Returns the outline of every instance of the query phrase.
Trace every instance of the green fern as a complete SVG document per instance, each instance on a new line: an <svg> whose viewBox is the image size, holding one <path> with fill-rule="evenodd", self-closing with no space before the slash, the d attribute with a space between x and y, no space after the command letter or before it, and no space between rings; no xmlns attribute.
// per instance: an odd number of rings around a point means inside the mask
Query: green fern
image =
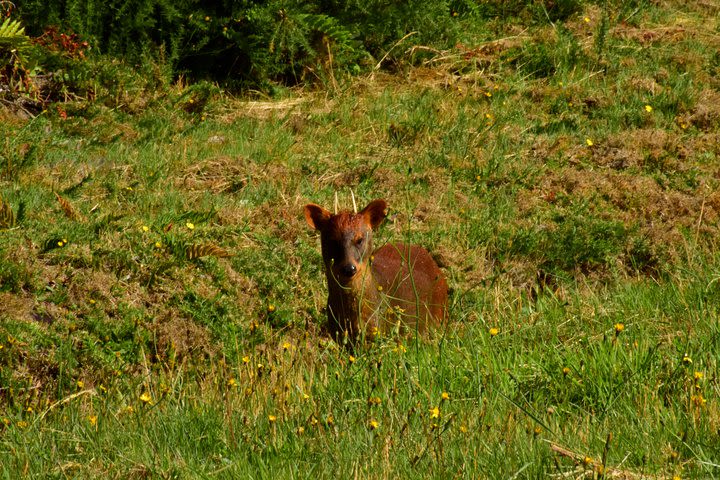
<svg viewBox="0 0 720 480"><path fill-rule="evenodd" d="M342 26L335 18L322 14L306 14L302 13L293 15L294 19L299 23L304 25L310 30L319 32L334 41L339 48L346 49L352 52L359 46L359 42L355 41L352 32Z"/></svg>
<svg viewBox="0 0 720 480"><path fill-rule="evenodd" d="M29 39L25 34L25 29L18 20L13 20L10 18L6 18L4 22L0 26L0 54L6 53L10 53L14 51L20 51L29 45Z"/></svg>

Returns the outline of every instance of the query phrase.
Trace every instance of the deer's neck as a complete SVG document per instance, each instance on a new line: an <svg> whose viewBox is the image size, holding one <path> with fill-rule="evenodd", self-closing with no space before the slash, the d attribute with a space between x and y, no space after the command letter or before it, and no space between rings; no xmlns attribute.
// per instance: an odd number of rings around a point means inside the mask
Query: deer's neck
<svg viewBox="0 0 720 480"><path fill-rule="evenodd" d="M380 295L370 267L359 273L348 285L341 285L329 274L327 279L329 292L328 303L328 317L330 322L338 327L340 331L346 332L351 339L355 339L362 332L369 336L377 333L378 323L377 318Z"/></svg>

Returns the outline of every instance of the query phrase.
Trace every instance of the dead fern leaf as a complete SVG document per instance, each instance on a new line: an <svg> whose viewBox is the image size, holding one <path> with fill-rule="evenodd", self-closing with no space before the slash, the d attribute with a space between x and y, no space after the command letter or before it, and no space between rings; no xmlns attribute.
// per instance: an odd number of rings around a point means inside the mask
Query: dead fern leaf
<svg viewBox="0 0 720 480"><path fill-rule="evenodd" d="M80 216L70 203L69 201L65 199L55 192L55 195L66 217L73 220L76 220L80 218Z"/></svg>
<svg viewBox="0 0 720 480"><path fill-rule="evenodd" d="M205 256L214 256L218 258L223 258L233 256L224 249L213 244L204 244L202 245L191 245L186 248L186 255L189 260L196 259Z"/></svg>
<svg viewBox="0 0 720 480"><path fill-rule="evenodd" d="M9 203L5 202L1 197L0 200L0 228L12 228L15 224L16 219L13 211Z"/></svg>

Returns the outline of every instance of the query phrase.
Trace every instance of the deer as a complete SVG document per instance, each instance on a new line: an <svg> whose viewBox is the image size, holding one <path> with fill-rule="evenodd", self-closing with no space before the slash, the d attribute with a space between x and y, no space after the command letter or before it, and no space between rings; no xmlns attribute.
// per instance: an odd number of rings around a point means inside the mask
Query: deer
<svg viewBox="0 0 720 480"><path fill-rule="evenodd" d="M420 246L397 242L388 243L373 252L373 232L387 217L387 202L382 199L372 200L359 214L346 210L333 214L317 204L305 204L304 212L307 223L311 228L320 232L321 250L328 289L327 317L330 334L338 341L344 341L354 346L361 338L367 342L381 335L396 332L400 334L415 332L422 334L445 323L447 314L448 286L444 275L428 251Z"/></svg>

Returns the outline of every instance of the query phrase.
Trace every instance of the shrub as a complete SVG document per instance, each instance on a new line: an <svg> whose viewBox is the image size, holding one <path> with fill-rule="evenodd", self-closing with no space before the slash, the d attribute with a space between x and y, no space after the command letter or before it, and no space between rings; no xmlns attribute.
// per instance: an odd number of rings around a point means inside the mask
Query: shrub
<svg viewBox="0 0 720 480"><path fill-rule="evenodd" d="M29 63L27 55L29 46L29 38L25 33L25 29L18 20L7 17L0 25L0 85L7 85L10 91L23 91L28 90L29 71L28 64Z"/></svg>
<svg viewBox="0 0 720 480"><path fill-rule="evenodd" d="M232 2L228 1L203 2L156 0L115 0L108 2L89 0L49 1L29 0L23 3L20 12L31 33L38 35L49 25L57 25L61 30L77 32L99 52L124 57L135 63L145 61L149 56L170 64L176 75L184 74L194 79L208 79L220 82L258 85L268 80L282 80L288 83L296 83L311 77L321 77L329 67L356 71L368 56L381 57L402 37L414 33L401 47L390 51L389 59L403 54L414 43L448 46L454 42L454 23L447 3L427 0L358 2L286 0Z"/></svg>

